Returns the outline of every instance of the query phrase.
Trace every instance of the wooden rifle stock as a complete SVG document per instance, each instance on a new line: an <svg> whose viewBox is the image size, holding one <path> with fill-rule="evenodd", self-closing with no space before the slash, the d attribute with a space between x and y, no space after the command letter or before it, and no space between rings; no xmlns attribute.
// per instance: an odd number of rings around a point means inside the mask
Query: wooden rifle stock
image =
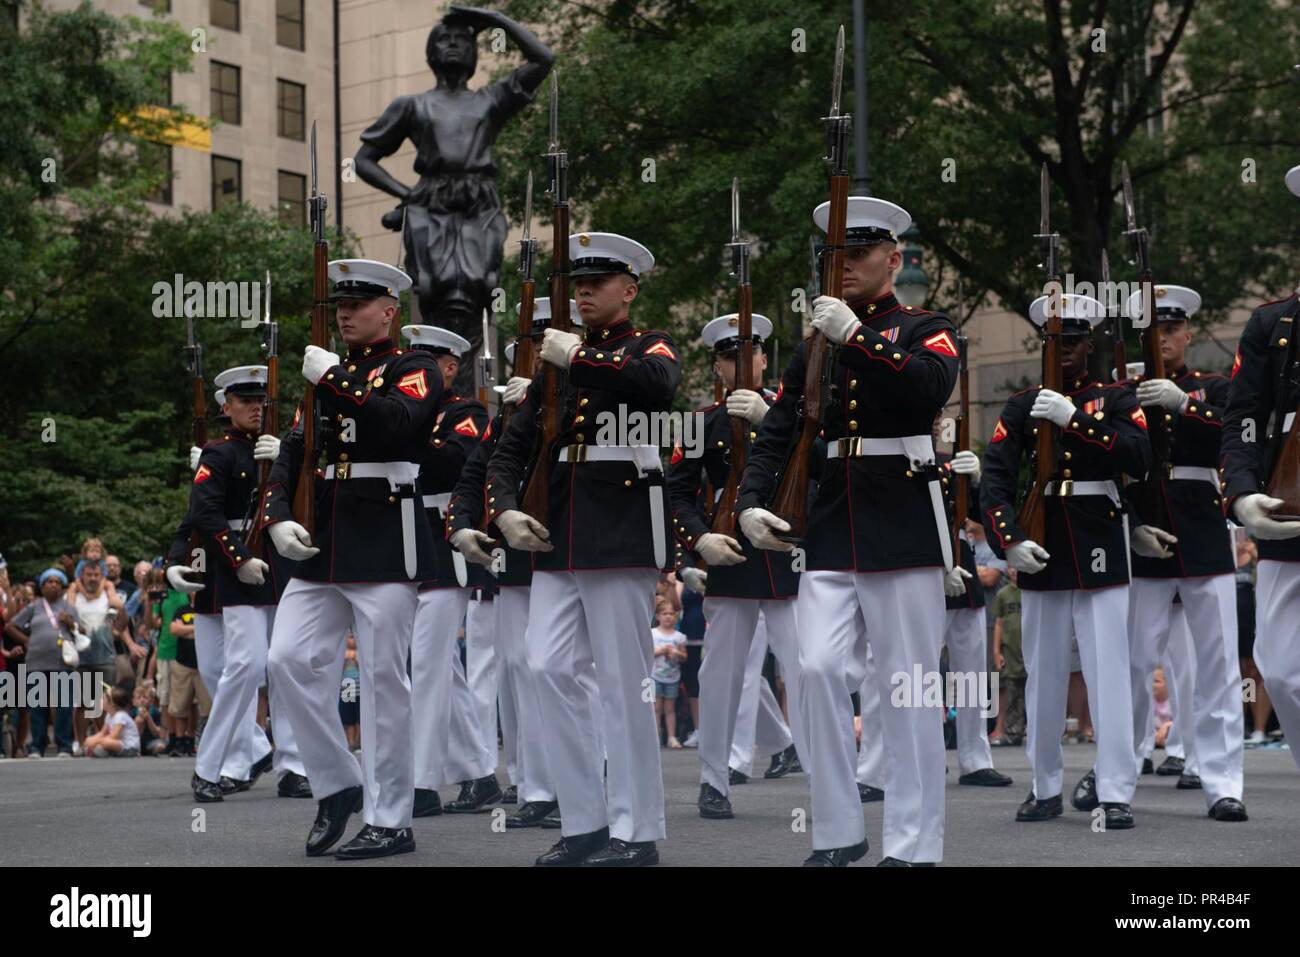
<svg viewBox="0 0 1300 957"><path fill-rule="evenodd" d="M301 420L303 427L303 460L294 494L293 507L294 521L303 526L314 539L315 532L315 484L316 462L319 455L315 393L315 385L307 383L304 389L301 407ZM310 340L311 344L323 348L327 346L328 330L326 307L328 292L328 243L319 238L314 246L313 305Z"/></svg>
<svg viewBox="0 0 1300 957"><path fill-rule="evenodd" d="M1057 442L1056 427L1047 420L1040 420L1037 435L1035 470L1031 486L1017 517L1017 521L1027 538L1043 546L1046 536L1046 514L1045 489L1056 467L1057 455ZM1061 342L1061 326L1060 307L1049 305L1043 349L1043 388L1060 393L1062 389Z"/></svg>
<svg viewBox="0 0 1300 957"><path fill-rule="evenodd" d="M1280 500L1284 503L1270 516L1280 521L1300 521L1300 407L1287 405L1286 398L1296 367L1297 354L1296 337L1293 328L1288 336L1287 353L1278 382L1273 426L1275 435L1272 467L1266 487L1266 494ZM1282 435L1288 411L1295 416L1290 432ZM1297 310L1292 310L1292 327Z"/></svg>
<svg viewBox="0 0 1300 957"><path fill-rule="evenodd" d="M535 281L527 278L522 285L517 336L513 366L513 376L531 379L534 374L536 348L533 336L533 320L535 304ZM501 430L503 434L517 405L503 403L501 409Z"/></svg>
<svg viewBox="0 0 1300 957"><path fill-rule="evenodd" d="M1142 499L1139 505L1143 523L1168 531L1169 522L1164 498L1163 483L1169 470L1170 441L1169 432L1163 417L1163 410L1157 409L1147 418L1148 434L1152 455L1148 478L1142 488ZM1139 279L1144 310L1149 310L1149 323L1140 333L1144 369L1142 378L1150 380L1165 378L1166 374L1161 343L1161 334L1153 300L1154 282L1149 266L1142 271Z"/></svg>
<svg viewBox="0 0 1300 957"><path fill-rule="evenodd" d="M750 422L738 417L730 417L731 441L729 471L722 494L713 512L711 531L735 537L735 508L738 500L740 485L747 462ZM735 389L754 391L753 374L752 287L747 283L741 286L737 328L738 342L735 363Z"/></svg>
<svg viewBox="0 0 1300 957"><path fill-rule="evenodd" d="M264 553L262 528L266 518L267 490L272 465L271 461L261 461L259 465L259 479L256 496L254 517L246 532L245 544L254 557L261 559L265 557ZM272 353L267 359L267 392L263 413L262 435L278 436L278 357Z"/></svg>
<svg viewBox="0 0 1300 957"><path fill-rule="evenodd" d="M965 336L958 336L960 363L959 370L959 416L956 440L956 451L969 451L971 442L970 435L970 399L969 392L968 341ZM954 513L952 530L954 563L959 565L961 560L961 535L969 516L970 476L961 474L955 474ZM967 580L966 585L968 592L973 583Z"/></svg>

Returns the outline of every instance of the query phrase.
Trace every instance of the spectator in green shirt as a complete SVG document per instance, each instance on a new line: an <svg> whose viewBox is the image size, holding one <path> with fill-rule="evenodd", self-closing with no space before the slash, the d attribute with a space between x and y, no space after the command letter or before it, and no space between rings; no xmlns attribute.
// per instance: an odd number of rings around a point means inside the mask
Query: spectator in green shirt
<svg viewBox="0 0 1300 957"><path fill-rule="evenodd" d="M153 665L153 672L148 675L155 685L165 728L169 737L168 754L180 737L180 720L174 717L168 707L171 687L170 669L177 656L177 637L172 633L170 626L177 613L190 606L190 598L185 593L169 588L162 569L152 569L147 582L152 618L150 625L158 630L158 643Z"/></svg>
<svg viewBox="0 0 1300 957"><path fill-rule="evenodd" d="M1007 568L1010 582L998 591L993 603L993 615L995 622L993 649L994 662L999 672L999 708L996 725L990 736L990 744L996 746L1018 746L1023 742L1025 731L1025 685L1027 676L1022 656L1021 639L1021 594L1017 584L1017 574L1015 568Z"/></svg>

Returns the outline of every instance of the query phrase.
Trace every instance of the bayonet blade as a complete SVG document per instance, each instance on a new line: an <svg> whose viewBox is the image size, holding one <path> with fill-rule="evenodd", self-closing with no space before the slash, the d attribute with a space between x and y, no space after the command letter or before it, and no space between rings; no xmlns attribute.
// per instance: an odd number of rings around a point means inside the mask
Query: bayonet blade
<svg viewBox="0 0 1300 957"><path fill-rule="evenodd" d="M1121 165L1122 184L1127 228L1131 232L1137 229L1133 189L1129 171L1126 160Z"/></svg>
<svg viewBox="0 0 1300 957"><path fill-rule="evenodd" d="M1101 280L1103 284L1107 289L1107 298L1103 301L1108 303L1110 298L1109 288L1110 282L1110 272L1107 249L1101 250Z"/></svg>
<svg viewBox="0 0 1300 957"><path fill-rule="evenodd" d="M738 182L738 177L733 177L731 192L731 221L732 243L740 243L740 206Z"/></svg>
<svg viewBox="0 0 1300 957"><path fill-rule="evenodd" d="M271 275L268 268L266 272L264 295L264 324L270 325L271 320L271 283L272 285Z"/></svg>
<svg viewBox="0 0 1300 957"><path fill-rule="evenodd" d="M558 123L558 70L553 69L551 73L551 81L549 89L549 139L548 152L555 153L559 151Z"/></svg>
<svg viewBox="0 0 1300 957"><path fill-rule="evenodd" d="M529 170L527 176L525 210L523 228L522 242L527 243L531 241L532 198L533 196L533 178L532 171Z"/></svg>
<svg viewBox="0 0 1300 957"><path fill-rule="evenodd" d="M840 116L842 86L845 50L845 30L842 24L838 31L834 66L831 109L830 116L835 117Z"/></svg>
<svg viewBox="0 0 1300 957"><path fill-rule="evenodd" d="M315 120L313 120L310 139L310 168L311 190L313 195L317 193L317 125Z"/></svg>
<svg viewBox="0 0 1300 957"><path fill-rule="evenodd" d="M1041 165L1040 180L1040 235L1045 236L1050 235L1050 183L1047 163L1045 162Z"/></svg>

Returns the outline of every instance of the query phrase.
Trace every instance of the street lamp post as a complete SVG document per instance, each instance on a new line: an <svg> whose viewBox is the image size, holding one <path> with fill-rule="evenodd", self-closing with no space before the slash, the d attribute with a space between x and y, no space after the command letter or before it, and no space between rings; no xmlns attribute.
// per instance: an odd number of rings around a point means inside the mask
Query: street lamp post
<svg viewBox="0 0 1300 957"><path fill-rule="evenodd" d="M929 279L922 266L923 250L917 241L920 235L915 226L911 226L899 237L903 243L902 252L903 264L895 283L895 295L902 304L910 306L922 306L928 296Z"/></svg>

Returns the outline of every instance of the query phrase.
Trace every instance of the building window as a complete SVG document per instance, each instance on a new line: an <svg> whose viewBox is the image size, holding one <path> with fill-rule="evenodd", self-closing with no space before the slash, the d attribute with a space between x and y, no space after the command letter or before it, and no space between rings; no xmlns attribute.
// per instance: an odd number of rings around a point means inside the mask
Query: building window
<svg viewBox="0 0 1300 957"><path fill-rule="evenodd" d="M304 0L277 0L276 23L278 45L297 50L304 50Z"/></svg>
<svg viewBox="0 0 1300 957"><path fill-rule="evenodd" d="M169 13L171 10L171 0L140 0L141 5L147 7L157 14Z"/></svg>
<svg viewBox="0 0 1300 957"><path fill-rule="evenodd" d="M242 165L240 160L212 155L212 207L214 211L224 206L240 202L242 198Z"/></svg>
<svg viewBox="0 0 1300 957"><path fill-rule="evenodd" d="M212 60L210 69L211 73L211 98L210 111L213 118L238 126L241 121L240 80L240 67Z"/></svg>
<svg viewBox="0 0 1300 957"><path fill-rule="evenodd" d="M281 221L296 225L306 225L307 220L306 213L307 206L306 201L307 182L305 176L281 170L278 174L278 213Z"/></svg>
<svg viewBox="0 0 1300 957"><path fill-rule="evenodd" d="M305 86L285 80L277 80L277 98L278 132L280 136L300 141L305 140Z"/></svg>
<svg viewBox="0 0 1300 957"><path fill-rule="evenodd" d="M240 28L240 9L238 0L210 0L210 7L209 18L211 25L238 32Z"/></svg>

